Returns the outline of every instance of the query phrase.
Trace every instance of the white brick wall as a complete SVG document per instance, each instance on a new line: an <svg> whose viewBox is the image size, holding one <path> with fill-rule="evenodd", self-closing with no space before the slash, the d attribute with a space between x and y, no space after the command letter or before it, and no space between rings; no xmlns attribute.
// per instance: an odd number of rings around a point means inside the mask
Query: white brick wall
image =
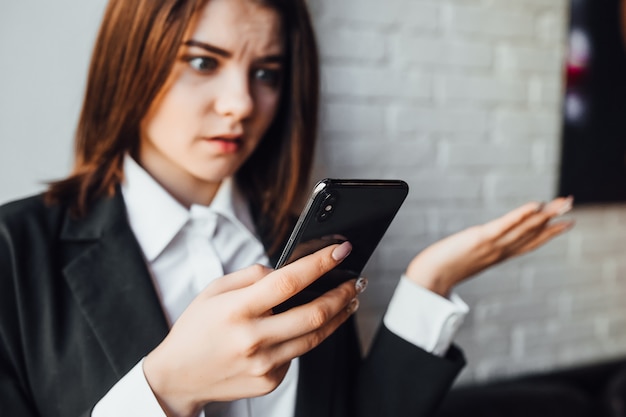
<svg viewBox="0 0 626 417"><path fill-rule="evenodd" d="M370 289L363 295L360 316L363 340L367 344L400 274L414 254L438 239L463 228L493 218L528 200L547 200L555 196L559 162L563 60L568 0L310 0L318 33L323 64L322 140L317 152L316 175L344 177L399 177L411 184L410 197L368 266ZM460 285L458 291L472 309L457 339L467 353L469 363L459 382L463 383L562 367L626 355L626 204L576 208L569 216L578 223L572 231L534 253L508 262Z"/></svg>

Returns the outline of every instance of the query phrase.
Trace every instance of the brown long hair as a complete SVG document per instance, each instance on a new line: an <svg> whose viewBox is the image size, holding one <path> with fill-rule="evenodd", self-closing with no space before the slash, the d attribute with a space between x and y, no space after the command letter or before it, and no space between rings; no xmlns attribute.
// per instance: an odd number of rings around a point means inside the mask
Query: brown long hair
<svg viewBox="0 0 626 417"><path fill-rule="evenodd" d="M66 203L75 215L85 215L91 203L104 196L112 196L123 179L123 158L126 153L136 154L139 142L139 127L152 102L163 87L172 69L185 33L195 15L209 0L109 0L93 52L82 110L76 131L74 169L67 178L51 184L46 194L47 201ZM237 172L238 183L257 211L258 225L266 240L273 243L270 252L274 252L288 230L290 217L306 192L313 158L318 117L319 87L319 64L316 43L308 11L303 0L251 0L276 10L281 17L283 34L286 44L285 78L277 116L256 150Z"/></svg>

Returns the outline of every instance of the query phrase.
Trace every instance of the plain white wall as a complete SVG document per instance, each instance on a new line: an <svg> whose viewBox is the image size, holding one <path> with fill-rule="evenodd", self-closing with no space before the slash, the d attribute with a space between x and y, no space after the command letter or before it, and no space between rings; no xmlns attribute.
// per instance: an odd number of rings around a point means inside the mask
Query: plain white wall
<svg viewBox="0 0 626 417"><path fill-rule="evenodd" d="M0 4L0 203L44 189L43 182L64 177L70 170L74 130L82 99L85 80L93 44L104 8L107 0L27 0L13 1L3 0Z"/></svg>

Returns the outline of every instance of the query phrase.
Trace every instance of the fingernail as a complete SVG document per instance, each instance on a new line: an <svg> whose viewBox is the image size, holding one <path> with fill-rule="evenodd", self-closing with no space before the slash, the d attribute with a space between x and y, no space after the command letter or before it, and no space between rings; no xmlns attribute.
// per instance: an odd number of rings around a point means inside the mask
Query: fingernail
<svg viewBox="0 0 626 417"><path fill-rule="evenodd" d="M540 202L539 204L538 202L536 209L535 207L535 212L537 213L541 212L544 208L545 207L545 203L544 202Z"/></svg>
<svg viewBox="0 0 626 417"><path fill-rule="evenodd" d="M348 313L351 314L352 314L358 310L360 304L358 298L355 298L351 300L347 308Z"/></svg>
<svg viewBox="0 0 626 417"><path fill-rule="evenodd" d="M346 241L334 249L331 255L334 260L336 261L340 261L346 258L350 253L352 249L352 245L348 242Z"/></svg>
<svg viewBox="0 0 626 417"><path fill-rule="evenodd" d="M358 294L360 294L366 290L368 283L368 282L367 278L363 277L359 277L355 283L355 288Z"/></svg>
<svg viewBox="0 0 626 417"><path fill-rule="evenodd" d="M574 197L570 196L563 202L563 204L556 215L559 216L563 215L571 210L573 206L573 198Z"/></svg>

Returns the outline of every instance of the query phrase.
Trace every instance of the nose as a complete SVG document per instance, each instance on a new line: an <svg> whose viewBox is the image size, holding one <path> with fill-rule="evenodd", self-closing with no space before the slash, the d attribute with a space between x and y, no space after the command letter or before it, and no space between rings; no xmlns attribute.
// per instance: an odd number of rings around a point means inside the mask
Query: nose
<svg viewBox="0 0 626 417"><path fill-rule="evenodd" d="M215 102L215 111L222 116L231 118L235 120L243 120L247 118L252 114L254 107L254 100L251 92L250 85L247 74L236 73L232 72L228 77L224 77L221 83Z"/></svg>

